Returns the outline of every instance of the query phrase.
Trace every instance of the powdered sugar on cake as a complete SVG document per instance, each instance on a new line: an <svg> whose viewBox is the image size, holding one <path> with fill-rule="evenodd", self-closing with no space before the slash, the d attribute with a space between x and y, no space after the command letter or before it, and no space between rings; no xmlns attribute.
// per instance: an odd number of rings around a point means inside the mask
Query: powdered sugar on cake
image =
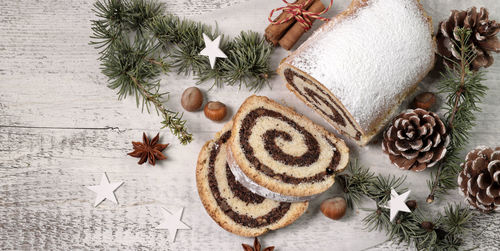
<svg viewBox="0 0 500 251"><path fill-rule="evenodd" d="M288 59L290 64L310 75L329 89L343 104L360 125L363 130L367 131L371 124L379 117L385 115L379 113L389 111L401 102L404 93L408 92L412 87L426 72L434 59L434 50L428 22L424 18L416 0L371 0L368 5L359 9L356 14L340 21L333 20L319 29L297 50L301 52Z"/></svg>

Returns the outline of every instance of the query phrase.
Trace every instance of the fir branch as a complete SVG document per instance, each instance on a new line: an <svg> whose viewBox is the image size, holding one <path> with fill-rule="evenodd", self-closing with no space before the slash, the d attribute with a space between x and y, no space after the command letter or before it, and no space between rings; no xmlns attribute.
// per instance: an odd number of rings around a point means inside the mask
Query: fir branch
<svg viewBox="0 0 500 251"><path fill-rule="evenodd" d="M164 13L164 5L156 0L98 0L94 5L93 11L98 19L91 22L92 35L90 44L99 50L102 72L109 78L108 83L109 88L118 90L118 95L120 99L130 95L134 95L138 105L149 112L151 105L163 118L163 127L168 127L179 139L184 144L189 143L192 139L185 126L186 121L182 119L182 114L170 110L165 107L166 93L159 93L160 84L158 80L160 72L167 73L173 69L180 73L193 76L199 83L213 80L213 85L219 87L226 85L243 85L251 90L258 90L268 83L269 76L274 73L269 66L269 62L272 46L265 41L261 35L253 32L243 32L237 37L231 40L226 39L217 29L199 22L182 19L174 15ZM203 33L213 39L220 35L222 39L220 47L229 58L218 60L214 69L211 68L207 57L198 54L204 47Z"/></svg>
<svg viewBox="0 0 500 251"><path fill-rule="evenodd" d="M126 20L128 29L138 32L143 32L144 30L153 19L160 16L164 13L164 4L155 0L142 0L124 1L122 0L123 4L125 5L127 18Z"/></svg>
<svg viewBox="0 0 500 251"><path fill-rule="evenodd" d="M372 212L366 216L363 220L364 224L366 225L366 229L369 231L381 231L390 228L391 224L389 216L389 210L385 208L377 207L377 209L373 210L367 210Z"/></svg>
<svg viewBox="0 0 500 251"><path fill-rule="evenodd" d="M395 176L382 176L378 175L380 176L375 176L375 178L370 185L369 190L368 197L377 202L377 204L384 204L390 200L391 194L391 189L393 188L399 193L403 193L407 191L407 188L401 188L401 186L404 182L406 180L406 176L396 178Z"/></svg>
<svg viewBox="0 0 500 251"><path fill-rule="evenodd" d="M364 195L369 193L369 185L373 182L375 174L362 166L358 165L357 160L355 160L350 162L345 173L335 176L342 186L346 201L349 208L353 208L356 203L357 205Z"/></svg>
<svg viewBox="0 0 500 251"><path fill-rule="evenodd" d="M460 235L465 233L470 230L467 227L468 222L470 221L473 215L471 211L466 207L460 207L456 205L450 205L445 208L444 217L441 217L438 221L440 224L447 227L446 231L454 235Z"/></svg>
<svg viewBox="0 0 500 251"><path fill-rule="evenodd" d="M350 162L346 170L343 174L336 176L336 179L342 184L345 195L346 202L350 208L359 203L359 202L365 195L380 204L384 204L390 199L391 189L392 187L399 193L407 192L406 188L401 189L400 187L405 181L406 177L397 178L394 176L377 176L367 168L364 167L358 164L357 160L355 160Z"/></svg>
<svg viewBox="0 0 500 251"><path fill-rule="evenodd" d="M234 39L229 45L229 49L227 53L228 58L222 61L221 70L223 79L229 85L243 85L250 90L258 90L263 87L265 83L267 83L270 76L273 72L269 70L268 61L272 52L272 48L262 36L254 32L241 32L239 36Z"/></svg>
<svg viewBox="0 0 500 251"><path fill-rule="evenodd" d="M427 198L427 203L432 203L436 197L445 193L450 189L456 188L456 181L460 166L461 159L460 153L468 142L470 130L475 126L475 113L482 111L477 105L485 95L487 88L480 82L484 80L482 72L475 72L470 70L469 66L475 57L474 51L469 41L472 31L466 28L458 28L454 31L456 37L459 38L456 46L459 50L460 58L458 62L454 61L454 68L446 67L446 72L442 74L443 79L438 87L441 93L448 94L445 101L447 111L445 115L447 123L448 132L451 138L449 146L447 148L447 154L438 167L437 171L431 174L431 179L427 182L430 192Z"/></svg>
<svg viewBox="0 0 500 251"><path fill-rule="evenodd" d="M89 43L99 49L103 49L99 52L102 54L100 58L101 60L105 55L105 53L112 44L121 36L126 24L125 18L126 14L126 6L122 4L121 0L110 0L106 1L98 1L94 3L94 7L92 10L99 19L100 20L91 20L91 27L93 34L89 37L93 40Z"/></svg>
<svg viewBox="0 0 500 251"><path fill-rule="evenodd" d="M227 40L218 30L198 22L188 20L184 20L172 15L167 15L156 18L149 24L149 28L152 34L163 44L167 51L170 45L175 46L171 49L172 55L173 66L180 73L187 75L193 74L200 84L209 80L214 80L214 86L221 87L225 84L230 86L235 85L244 86L250 90L260 90L264 85L268 83L269 78L273 73L269 67L269 59L272 51L272 47L260 34L253 32L242 32L232 40ZM206 57L198 55L204 47L204 41L201 34L205 34L212 39L222 35L220 49L229 57L225 59L220 59L213 69L210 68Z"/></svg>
<svg viewBox="0 0 500 251"><path fill-rule="evenodd" d="M337 176L337 177L344 189L346 200L351 202L358 201L364 197L372 199L376 202L377 208L371 211L363 220L367 230L372 231L384 231L388 234L388 239L399 243L403 242L420 250L456 250L463 244L462 240L465 234L470 231L470 222L472 215L468 207L460 205L449 205L445 208L444 213L434 215L424 212L419 209L415 209L410 213L400 212L393 223L389 219L390 211L382 207L387 201L386 195L389 188L390 195L390 186L397 186L401 192L407 189L402 187L404 182L404 178L387 177L375 174L364 167L357 164L357 161L353 161L348 168L348 173Z"/></svg>
<svg viewBox="0 0 500 251"><path fill-rule="evenodd" d="M188 144L192 139L192 135L188 133L185 127L185 122L182 118L182 114L167 109L163 104L166 100L167 93L160 93L160 84L157 79L161 70L167 67L160 58L159 61L153 59L158 57L157 52L158 45L151 40L145 39L139 36L132 40L126 36L116 40L108 50L108 55L102 59L102 71L109 79L108 87L112 89L118 89L118 96L120 99L125 98L129 95L134 95L136 98L137 105L150 112L150 107L154 106L156 112L162 116L164 127L168 127L174 135L178 137L182 144ZM160 68L156 65L161 64Z"/></svg>
<svg viewBox="0 0 500 251"><path fill-rule="evenodd" d="M163 44L165 50L170 51L173 67L176 68L178 73L186 75L190 75L192 73L195 75L199 74L204 67L211 68L208 64L208 59L204 56L199 55L199 53L204 47L203 33L213 39L220 35L216 29L215 33L210 26L189 20L182 20L178 17L173 15L166 15L155 18L148 24L148 28L155 38Z"/></svg>

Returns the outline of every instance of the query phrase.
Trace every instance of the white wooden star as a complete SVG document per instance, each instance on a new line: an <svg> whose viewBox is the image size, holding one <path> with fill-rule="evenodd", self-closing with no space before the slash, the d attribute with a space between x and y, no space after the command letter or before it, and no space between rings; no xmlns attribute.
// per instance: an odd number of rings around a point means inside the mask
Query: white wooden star
<svg viewBox="0 0 500 251"><path fill-rule="evenodd" d="M390 210L390 220L392 223L399 211L406 212L411 212L411 211L405 203L411 191L410 190L400 195L392 188L391 189L391 198L389 202L388 203L388 207Z"/></svg>
<svg viewBox="0 0 500 251"><path fill-rule="evenodd" d="M94 207L96 207L102 202L106 199L110 200L116 204L118 204L118 202L114 193L114 191L118 189L124 182L122 182L110 183L106 173L103 173L100 185L88 186L86 187L89 189L98 194L97 195L95 202Z"/></svg>
<svg viewBox="0 0 500 251"><path fill-rule="evenodd" d="M183 208L179 209L176 213L172 214L167 210L165 208L161 208L165 219L157 228L158 229L164 229L168 230L169 234L169 239L170 243L175 241L176 234L178 229L190 230L191 228L187 225L181 221L181 219L183 212Z"/></svg>
<svg viewBox="0 0 500 251"><path fill-rule="evenodd" d="M216 58L227 58L223 51L219 49L219 47L221 36L219 36L214 40L213 41L205 34L203 34L204 44L205 42L205 47L200 53L200 55L208 56L209 58L211 68L213 69L215 65Z"/></svg>

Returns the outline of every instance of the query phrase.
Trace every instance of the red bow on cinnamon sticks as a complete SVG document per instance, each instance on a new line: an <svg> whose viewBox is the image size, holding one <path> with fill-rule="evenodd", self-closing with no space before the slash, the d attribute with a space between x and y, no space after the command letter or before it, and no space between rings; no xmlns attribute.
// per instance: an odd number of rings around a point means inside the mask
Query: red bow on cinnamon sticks
<svg viewBox="0 0 500 251"><path fill-rule="evenodd" d="M276 45L279 43L282 47L288 50L293 46L302 35L304 33L311 28L313 22L317 19L324 21L329 21L329 19L320 16L328 11L331 7L334 0L330 0L330 4L326 9L320 0L298 0L294 3L290 3L285 0L282 1L288 5L283 7L277 8L272 10L268 18L271 23L266 29L265 35L268 41ZM271 19L274 13L274 12L282 10L282 13L274 20Z"/></svg>

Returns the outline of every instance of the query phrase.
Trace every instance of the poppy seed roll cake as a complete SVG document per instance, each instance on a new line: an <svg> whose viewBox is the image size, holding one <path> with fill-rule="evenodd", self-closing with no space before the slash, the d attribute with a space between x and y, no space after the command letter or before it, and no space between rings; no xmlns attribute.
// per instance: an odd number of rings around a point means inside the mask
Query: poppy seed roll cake
<svg viewBox="0 0 500 251"><path fill-rule="evenodd" d="M203 147L199 155L196 171L196 177L198 192L203 205L208 213L215 222L223 228L228 231L241 236L252 237L261 235L269 231L284 227L292 223L302 215L306 210L308 206L308 202L303 202L291 203L274 201L263 197L253 193L240 184L235 178L227 165L226 156L226 152L227 142L231 134L231 129L232 123L227 123L221 132L217 133L214 139L207 142Z"/></svg>
<svg viewBox="0 0 500 251"><path fill-rule="evenodd" d="M263 196L282 201L288 201L307 200L325 191L333 185L335 174L342 171L348 163L349 150L343 141L337 138L331 133L287 107L283 106L268 98L254 95L250 97L243 103L233 119L232 135L228 143L229 162L235 176L240 182L251 190ZM265 189L255 189L256 185ZM249 186L248 179L254 184ZM241 179L241 174L245 175L245 179Z"/></svg>
<svg viewBox="0 0 500 251"><path fill-rule="evenodd" d="M436 48L431 19L426 13L418 0L353 0L349 8L318 28L301 46L281 62L278 72L286 82L286 86L302 101L314 110L341 133L351 138L359 145L366 145L383 127L394 114L404 99L415 90L419 82L424 78L434 65Z"/></svg>

